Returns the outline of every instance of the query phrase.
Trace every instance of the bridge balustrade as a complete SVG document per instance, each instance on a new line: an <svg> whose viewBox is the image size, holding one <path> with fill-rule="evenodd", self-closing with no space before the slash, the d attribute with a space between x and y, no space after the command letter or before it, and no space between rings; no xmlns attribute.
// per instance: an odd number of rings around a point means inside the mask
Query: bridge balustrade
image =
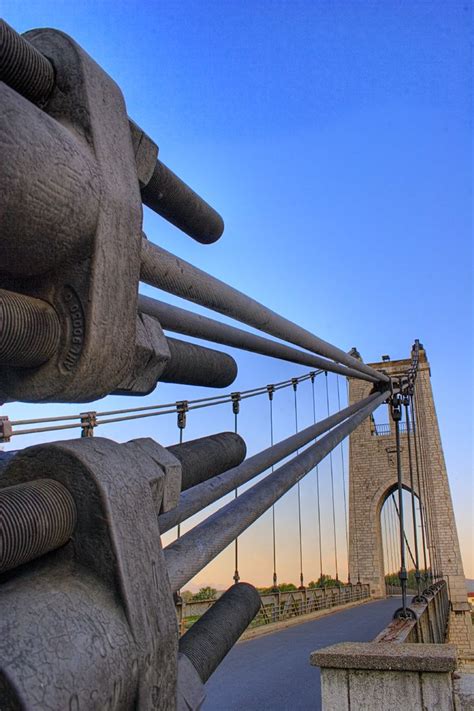
<svg viewBox="0 0 474 711"><path fill-rule="evenodd" d="M409 608L412 614L404 618L400 617L395 619L376 637L375 642L402 642L425 643L444 643L446 639L447 628L449 615L449 602L446 582L442 580L427 588L420 597L415 596Z"/></svg>
<svg viewBox="0 0 474 711"><path fill-rule="evenodd" d="M313 613L338 606L350 604L370 598L370 586L366 584L357 584L328 587L309 588L286 591L278 591L266 593L260 593L261 604L259 612L251 623L250 628L266 625ZM187 601L181 600L177 608L180 630L182 634L216 602L213 598L208 600L195 600Z"/></svg>
<svg viewBox="0 0 474 711"><path fill-rule="evenodd" d="M323 709L338 709L363 708L367 711L380 711L382 698L384 704L382 708L394 708L385 703L400 701L406 709L406 701L410 698L410 708L433 710L440 708L451 711L456 708L452 680L452 673L457 665L455 646L446 644L450 605L446 581L440 580L425 590L421 596L416 596L404 613L402 609L396 612L393 620L372 642L366 643L351 642L338 644L319 650L311 655L311 665L321 666L321 678Z"/></svg>

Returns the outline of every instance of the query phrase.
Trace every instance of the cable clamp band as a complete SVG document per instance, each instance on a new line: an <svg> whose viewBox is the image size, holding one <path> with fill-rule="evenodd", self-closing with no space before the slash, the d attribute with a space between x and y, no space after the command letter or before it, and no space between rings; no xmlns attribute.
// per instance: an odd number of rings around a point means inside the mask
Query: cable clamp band
<svg viewBox="0 0 474 711"><path fill-rule="evenodd" d="M399 394L392 396L390 401L391 413L392 419L396 422L400 422L402 417L401 404L401 400Z"/></svg>
<svg viewBox="0 0 474 711"><path fill-rule="evenodd" d="M232 395L231 396L233 413L236 415L239 414L240 410L240 406L241 394L240 392L234 392L230 394Z"/></svg>
<svg viewBox="0 0 474 711"><path fill-rule="evenodd" d="M90 437L94 436L94 427L97 426L97 411L91 411L87 412L80 413L81 431L81 437Z"/></svg>
<svg viewBox="0 0 474 711"><path fill-rule="evenodd" d="M268 385L267 386L267 390L270 402L272 399L273 401L273 397L275 390L275 386L272 384Z"/></svg>
<svg viewBox="0 0 474 711"><path fill-rule="evenodd" d="M9 442L13 433L12 426L8 416L0 416L0 442Z"/></svg>
<svg viewBox="0 0 474 711"><path fill-rule="evenodd" d="M177 420L177 425L179 429L184 429L186 426L186 414L189 409L189 404L187 400L185 400L176 402Z"/></svg>

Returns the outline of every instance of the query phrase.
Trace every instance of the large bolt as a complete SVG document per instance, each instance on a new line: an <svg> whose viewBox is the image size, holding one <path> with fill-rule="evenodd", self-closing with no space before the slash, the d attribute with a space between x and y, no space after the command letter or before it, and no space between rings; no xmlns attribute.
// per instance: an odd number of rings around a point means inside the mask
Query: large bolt
<svg viewBox="0 0 474 711"><path fill-rule="evenodd" d="M15 367L37 367L50 359L58 348L60 335L60 326L58 317L55 311L47 302L28 296L0 289L0 364Z"/></svg>
<svg viewBox="0 0 474 711"><path fill-rule="evenodd" d="M237 434L230 432L224 432L193 440L167 448L182 464L182 481L181 490L184 491L231 468L238 466L244 459L246 455L246 446L244 440Z"/></svg>
<svg viewBox="0 0 474 711"><path fill-rule="evenodd" d="M224 223L222 218L212 207L181 180L166 166L158 159L151 178L141 192L143 202L160 215L180 229L201 243L210 244L219 239L224 229Z"/></svg>
<svg viewBox="0 0 474 711"><path fill-rule="evenodd" d="M41 105L45 102L51 93L54 86L54 70L50 61L34 48L32 44L26 40L7 24L4 20L0 20L0 79L26 98L33 102Z"/></svg>
<svg viewBox="0 0 474 711"><path fill-rule="evenodd" d="M237 364L231 356L225 353L168 337L167 342L171 357L159 379L163 382L167 382L209 387L222 388L229 386L235 379L237 375Z"/></svg>
<svg viewBox="0 0 474 711"><path fill-rule="evenodd" d="M261 599L256 589L248 583L238 583L225 592L216 602L190 629L181 639L179 643L179 651L190 660L203 683L205 683L259 611L261 604Z"/></svg>
<svg viewBox="0 0 474 711"><path fill-rule="evenodd" d="M16 485L0 490L0 510L2 514L0 521L0 573L12 569L59 547L65 544L71 537L76 524L76 508L72 495L60 482L50 479L41 479Z"/></svg>

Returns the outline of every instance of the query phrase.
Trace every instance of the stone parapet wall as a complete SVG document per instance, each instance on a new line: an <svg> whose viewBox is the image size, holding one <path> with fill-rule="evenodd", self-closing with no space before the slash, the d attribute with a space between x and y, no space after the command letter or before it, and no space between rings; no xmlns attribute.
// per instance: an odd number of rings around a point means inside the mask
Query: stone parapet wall
<svg viewBox="0 0 474 711"><path fill-rule="evenodd" d="M452 674L456 667L456 648L452 645L435 644L389 643L351 643L337 644L312 653L310 660L312 665L321 667L321 684L323 711L350 711L357 708L366 711L392 711L396 708L417 711L458 711L453 685Z"/></svg>

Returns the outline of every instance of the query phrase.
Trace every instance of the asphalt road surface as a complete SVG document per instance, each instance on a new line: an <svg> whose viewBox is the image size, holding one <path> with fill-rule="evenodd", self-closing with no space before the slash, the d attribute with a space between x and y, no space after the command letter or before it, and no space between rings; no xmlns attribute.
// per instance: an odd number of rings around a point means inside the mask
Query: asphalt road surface
<svg viewBox="0 0 474 711"><path fill-rule="evenodd" d="M276 632L238 643L231 651L210 679L206 686L207 697L202 708L203 711L317 711L321 710L320 675L319 669L309 665L310 652L342 641L371 641L390 621L393 613L400 605L400 599L396 597L369 603L344 610Z"/></svg>

